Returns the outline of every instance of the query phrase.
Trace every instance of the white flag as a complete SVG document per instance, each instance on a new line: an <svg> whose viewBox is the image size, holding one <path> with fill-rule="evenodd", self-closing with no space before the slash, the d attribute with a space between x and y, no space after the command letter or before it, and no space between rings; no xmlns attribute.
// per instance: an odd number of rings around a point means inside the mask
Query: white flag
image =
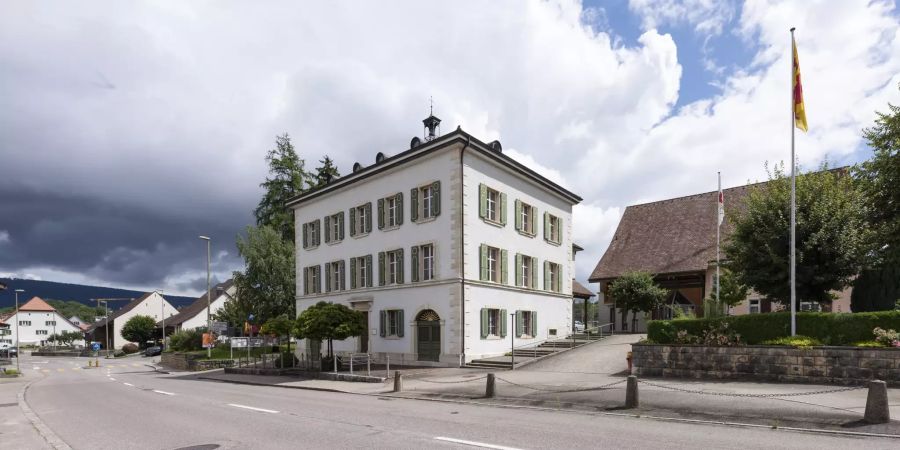
<svg viewBox="0 0 900 450"><path fill-rule="evenodd" d="M724 195L720 185L718 193L718 226L721 226L724 220L725 215L724 206Z"/></svg>

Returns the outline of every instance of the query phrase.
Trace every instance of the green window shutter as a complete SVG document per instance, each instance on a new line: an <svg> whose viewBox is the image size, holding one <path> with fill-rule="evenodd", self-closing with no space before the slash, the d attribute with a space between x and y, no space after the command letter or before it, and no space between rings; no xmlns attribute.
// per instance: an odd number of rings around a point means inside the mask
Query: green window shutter
<svg viewBox="0 0 900 450"><path fill-rule="evenodd" d="M404 335L405 324L404 319L404 312L402 309L397 312L398 319L397 334L398 337L403 337Z"/></svg>
<svg viewBox="0 0 900 450"><path fill-rule="evenodd" d="M530 287L534 289L538 289L537 276L538 271L537 267L538 259L533 257L531 259L531 266L530 268L531 272Z"/></svg>
<svg viewBox="0 0 900 450"><path fill-rule="evenodd" d="M432 185L432 206L431 204L432 212L432 217L437 217L440 213L440 181L435 181Z"/></svg>
<svg viewBox="0 0 900 450"><path fill-rule="evenodd" d="M514 201L515 207L515 218L514 222L515 224L515 229L519 231L523 231L522 212L522 202L518 199Z"/></svg>
<svg viewBox="0 0 900 450"><path fill-rule="evenodd" d="M324 219L325 237L325 242L328 243L331 241L331 221L330 223L331 217L327 215Z"/></svg>
<svg viewBox="0 0 900 450"><path fill-rule="evenodd" d="M536 214L537 208L533 206L530 208L529 219L529 228L528 232L533 235L537 234L536 233Z"/></svg>
<svg viewBox="0 0 900 450"><path fill-rule="evenodd" d="M480 244L480 281L488 281L489 279L488 267L487 246L484 244Z"/></svg>
<svg viewBox="0 0 900 450"><path fill-rule="evenodd" d="M515 315L516 319L516 337L521 337L524 333L523 313L521 310L517 310Z"/></svg>
<svg viewBox="0 0 900 450"><path fill-rule="evenodd" d="M544 239L549 241L549 216L546 210L543 214L544 221L543 219L544 226L543 231L543 233Z"/></svg>
<svg viewBox="0 0 900 450"><path fill-rule="evenodd" d="M322 230L321 223L321 219L316 219L315 223L314 244L312 245L316 246L320 245L321 241L321 236Z"/></svg>
<svg viewBox="0 0 900 450"><path fill-rule="evenodd" d="M345 215L343 211L342 211L338 214L339 226L339 240L343 240L345 236Z"/></svg>
<svg viewBox="0 0 900 450"><path fill-rule="evenodd" d="M377 202L378 224L378 229L381 230L383 229L385 224L384 211L384 199L378 199Z"/></svg>
<svg viewBox="0 0 900 450"><path fill-rule="evenodd" d="M413 188L410 192L410 218L411 222L416 222L418 219L418 188Z"/></svg>
<svg viewBox="0 0 900 450"><path fill-rule="evenodd" d="M483 184L479 184L479 217L483 219L483 218L487 217L487 187Z"/></svg>
<svg viewBox="0 0 900 450"><path fill-rule="evenodd" d="M419 282L418 266L419 266L418 262L419 250L418 246L412 246L411 249L411 282Z"/></svg>
<svg viewBox="0 0 900 450"><path fill-rule="evenodd" d="M503 284L508 284L508 276L507 259L508 253L507 255L507 250L503 249L500 253L501 253L500 260L500 269L501 273L500 282Z"/></svg>
<svg viewBox="0 0 900 450"><path fill-rule="evenodd" d="M316 281L313 285L315 293L322 293L322 267L323 266L319 265L314 266L314 270L316 274Z"/></svg>
<svg viewBox="0 0 900 450"><path fill-rule="evenodd" d="M396 250L397 254L398 265L397 280L397 284L402 284L404 281L404 251L401 247L401 249Z"/></svg>
<svg viewBox="0 0 900 450"><path fill-rule="evenodd" d="M500 314L499 321L500 319L500 337L507 337L507 309L501 309L499 314Z"/></svg>
<svg viewBox="0 0 900 450"><path fill-rule="evenodd" d="M341 260L339 264L339 271L338 276L340 277L339 282L340 290L346 290L346 260Z"/></svg>
<svg viewBox="0 0 900 450"><path fill-rule="evenodd" d="M362 287L373 287L373 259L371 254L368 255L366 255L366 268L367 274L366 272L367 285Z"/></svg>
<svg viewBox="0 0 900 450"><path fill-rule="evenodd" d="M368 202L365 207L366 212L365 229L366 227L365 232L367 233L371 232L372 228L372 203Z"/></svg>
<svg viewBox="0 0 900 450"><path fill-rule="evenodd" d="M500 223L505 226L507 222L507 209L506 207L507 197L505 193L500 193Z"/></svg>
<svg viewBox="0 0 900 450"><path fill-rule="evenodd" d="M356 227L356 208L354 207L355 208L350 208L349 216L350 218L350 222L349 226L350 230L350 236L352 237L356 235L357 234Z"/></svg>
<svg viewBox="0 0 900 450"><path fill-rule="evenodd" d="M309 283L308 268L303 268L303 289L304 295L308 295L309 293Z"/></svg>
<svg viewBox="0 0 900 450"><path fill-rule="evenodd" d="M308 225L309 224L306 223L302 224L302 244L304 249L308 248L309 246L307 228L308 230Z"/></svg>
<svg viewBox="0 0 900 450"><path fill-rule="evenodd" d="M535 335L536 337L538 332L537 321L537 312L532 310L531 315L532 316L531 325L532 329L531 329L529 334L534 337Z"/></svg>
<svg viewBox="0 0 900 450"><path fill-rule="evenodd" d="M357 275L356 277L357 269L357 258L350 258L350 271L351 289L357 289Z"/></svg>
<svg viewBox="0 0 900 450"><path fill-rule="evenodd" d="M378 256L379 268L379 285L383 287L386 283L385 262L385 252L379 252Z"/></svg>
<svg viewBox="0 0 900 450"><path fill-rule="evenodd" d="M488 322L488 308L481 308L480 312L481 320L481 338L483 339L487 337L489 328L488 327L489 323Z"/></svg>
<svg viewBox="0 0 900 450"><path fill-rule="evenodd" d="M562 265L557 265L556 289L557 293L562 291L562 278L563 280L562 271Z"/></svg>
<svg viewBox="0 0 900 450"><path fill-rule="evenodd" d="M543 285L544 290L550 290L553 288L550 286L549 267L549 262L545 260L543 266L544 270Z"/></svg>
<svg viewBox="0 0 900 450"><path fill-rule="evenodd" d="M402 193L396 193L396 205L397 221L397 225L403 225L403 200Z"/></svg>
<svg viewBox="0 0 900 450"><path fill-rule="evenodd" d="M387 315L387 311L385 310L381 310L380 313L380 318L379 333L381 337L385 337L386 335Z"/></svg>
<svg viewBox="0 0 900 450"><path fill-rule="evenodd" d="M515 286L524 286L522 274L522 267L523 255L517 253L515 257Z"/></svg>
<svg viewBox="0 0 900 450"><path fill-rule="evenodd" d="M325 266L324 283L325 281L325 292L330 292L331 288L331 284L330 279L331 270L330 263L326 263Z"/></svg>

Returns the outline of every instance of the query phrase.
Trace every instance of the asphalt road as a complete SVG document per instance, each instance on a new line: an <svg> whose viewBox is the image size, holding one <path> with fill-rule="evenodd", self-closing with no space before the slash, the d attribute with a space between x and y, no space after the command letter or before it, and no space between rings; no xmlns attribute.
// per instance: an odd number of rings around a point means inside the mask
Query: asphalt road
<svg viewBox="0 0 900 450"><path fill-rule="evenodd" d="M648 419L578 413L505 408L268 387L228 384L181 377L161 376L143 365L139 357L96 369L84 369L86 358L22 358L23 369L37 370L44 376L29 387L25 400L49 428L74 449L170 449L215 444L223 448L473 448L672 448L773 448L898 448L898 440L823 435L700 424L664 422Z"/></svg>

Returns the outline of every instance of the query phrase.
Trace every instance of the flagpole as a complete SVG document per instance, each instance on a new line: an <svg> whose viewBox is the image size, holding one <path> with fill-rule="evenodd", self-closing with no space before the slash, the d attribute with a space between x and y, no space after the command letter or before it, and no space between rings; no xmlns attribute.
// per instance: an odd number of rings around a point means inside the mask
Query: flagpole
<svg viewBox="0 0 900 450"><path fill-rule="evenodd" d="M790 126L791 130L791 184L790 207L790 282L791 336L796 336L796 268L795 241L796 211L795 148L795 102L793 88L795 82L794 38L795 27L790 28L791 36L791 96L791 122Z"/></svg>
<svg viewBox="0 0 900 450"><path fill-rule="evenodd" d="M718 187L717 210L717 215L716 219L717 229L716 261L716 281L715 290L717 307L720 307L719 301L720 301L719 295L720 287L720 229L722 221L719 209L723 207L722 202L721 172L718 172Z"/></svg>

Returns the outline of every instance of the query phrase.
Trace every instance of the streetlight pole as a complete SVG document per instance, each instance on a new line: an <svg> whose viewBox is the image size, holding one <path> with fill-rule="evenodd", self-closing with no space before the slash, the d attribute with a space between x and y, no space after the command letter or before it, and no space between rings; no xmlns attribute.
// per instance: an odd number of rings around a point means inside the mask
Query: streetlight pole
<svg viewBox="0 0 900 450"><path fill-rule="evenodd" d="M211 299L210 272L211 250L211 239L206 236L199 236L199 238L206 241L207 245L207 333L211 342L212 341L211 322ZM211 347L208 346L208 358L211 358Z"/></svg>
<svg viewBox="0 0 900 450"><path fill-rule="evenodd" d="M20 340L19 325L20 319L18 305L18 294L21 292L25 292L24 289L15 289L15 294L16 324L15 323L16 331L16 367L17 373L21 373L20 368L19 359L20 361Z"/></svg>
<svg viewBox="0 0 900 450"><path fill-rule="evenodd" d="M163 297L161 300L161 318L162 322L161 341L161 347L165 350L165 320L164 309L165 301ZM162 289L155 291L162 297L163 290Z"/></svg>

